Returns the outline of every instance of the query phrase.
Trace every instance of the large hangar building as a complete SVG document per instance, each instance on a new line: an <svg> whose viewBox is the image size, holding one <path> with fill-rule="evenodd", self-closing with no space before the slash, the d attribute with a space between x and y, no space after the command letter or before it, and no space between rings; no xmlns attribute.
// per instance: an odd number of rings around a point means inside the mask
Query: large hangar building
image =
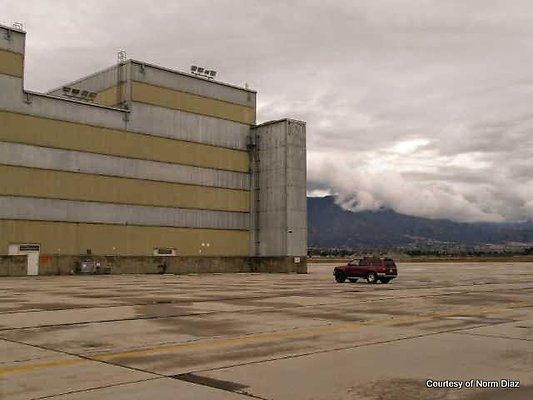
<svg viewBox="0 0 533 400"><path fill-rule="evenodd" d="M126 60L46 94L24 91L24 62L25 32L0 25L0 255L0 275L66 274L90 264L98 270L115 273L172 272L306 272L307 238L306 193L306 128L304 122L287 119L256 125L256 92L251 90L133 60Z"/></svg>

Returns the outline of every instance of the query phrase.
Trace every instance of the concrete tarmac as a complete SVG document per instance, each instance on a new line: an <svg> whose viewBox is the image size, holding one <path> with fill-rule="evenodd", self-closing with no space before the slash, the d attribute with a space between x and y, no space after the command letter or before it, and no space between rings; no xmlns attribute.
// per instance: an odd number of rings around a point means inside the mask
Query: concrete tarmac
<svg viewBox="0 0 533 400"><path fill-rule="evenodd" d="M516 400L533 398L533 263L462 263L458 264L399 264L400 277L389 284L334 283L331 264L311 264L309 275L249 274L74 276L13 278L0 278L0 400L33 399L82 400L130 399L266 399L471 400Z"/></svg>

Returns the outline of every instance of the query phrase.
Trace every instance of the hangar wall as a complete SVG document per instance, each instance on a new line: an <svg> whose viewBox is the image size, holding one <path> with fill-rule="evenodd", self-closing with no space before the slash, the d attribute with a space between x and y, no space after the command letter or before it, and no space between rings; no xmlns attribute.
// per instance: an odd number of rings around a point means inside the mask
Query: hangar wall
<svg viewBox="0 0 533 400"><path fill-rule="evenodd" d="M24 32L0 26L0 254L10 251L14 244L38 244L40 257L80 256L85 254L130 257L152 257L155 249L172 249L176 257L233 257L257 270L290 271L294 256L306 257L306 243L293 244L302 238L299 219L293 222L292 210L286 209L282 225L270 226L264 221L271 209L255 209L254 192L264 197L277 178L266 169L252 169L250 141L256 122L256 93L250 90L208 80L138 61L130 60L64 86L97 92L94 102L68 96L62 87L45 94L24 91ZM278 188L289 187L285 200L274 207L297 207L292 198L302 194L292 183L293 172L303 165L305 178L305 125L289 122L280 130L259 132L268 147L284 139L285 157L293 157L299 146L291 137L303 138L303 155L287 161L287 171L279 170ZM264 241L277 240L276 231L289 227L294 235L284 236L283 243L268 244ZM256 253L251 244L257 236L264 243ZM252 189L252 181L266 184L265 188ZM267 256L279 259L269 258L266 268L259 258ZM269 150L263 147L265 157Z"/></svg>
<svg viewBox="0 0 533 400"><path fill-rule="evenodd" d="M278 121L274 121L262 124L254 128L257 143L258 185L259 189L256 210L258 217L257 251L259 256L289 256L300 257L306 254L307 250L306 167L305 134L305 123L295 120L285 119Z"/></svg>

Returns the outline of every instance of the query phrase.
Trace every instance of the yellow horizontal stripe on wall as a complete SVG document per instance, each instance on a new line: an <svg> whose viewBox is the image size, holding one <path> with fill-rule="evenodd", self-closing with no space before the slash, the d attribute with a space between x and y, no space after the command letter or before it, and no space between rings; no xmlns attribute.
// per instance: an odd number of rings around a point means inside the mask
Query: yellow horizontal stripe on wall
<svg viewBox="0 0 533 400"><path fill-rule="evenodd" d="M3 74L21 78L23 77L23 55L19 53L12 52L7 50L0 49L0 74Z"/></svg>
<svg viewBox="0 0 533 400"><path fill-rule="evenodd" d="M244 212L249 212L250 200L248 191L218 188L162 182L146 181L134 179L111 177L59 171L0 165L0 194L7 195L75 200L95 201L122 204L151 205L156 206Z"/></svg>
<svg viewBox="0 0 533 400"><path fill-rule="evenodd" d="M209 98L193 94L134 81L132 84L132 100L138 102L189 112L215 117L248 124L255 124L255 109L253 108L240 105L216 99Z"/></svg>
<svg viewBox="0 0 533 400"><path fill-rule="evenodd" d="M92 253L96 255L111 255L115 254L147 256L152 255L154 248L175 248L178 256L247 256L249 251L249 231L232 231L201 229L131 226L96 224L30 221L0 220L0 252L7 253L9 243L41 243L41 254L58 254L74 255L85 254L87 249L91 249Z"/></svg>
<svg viewBox="0 0 533 400"><path fill-rule="evenodd" d="M243 172L248 172L249 162L248 152L201 144L146 135L125 131L103 128L82 124L43 118L8 112L0 111L0 141L22 143L62 149L83 151L109 155L189 165L201 167Z"/></svg>
<svg viewBox="0 0 533 400"><path fill-rule="evenodd" d="M94 101L97 104L108 106L115 106L122 102L126 100L125 91L126 86L123 83L120 87L120 92L117 86L114 86L103 90L97 93L97 95Z"/></svg>

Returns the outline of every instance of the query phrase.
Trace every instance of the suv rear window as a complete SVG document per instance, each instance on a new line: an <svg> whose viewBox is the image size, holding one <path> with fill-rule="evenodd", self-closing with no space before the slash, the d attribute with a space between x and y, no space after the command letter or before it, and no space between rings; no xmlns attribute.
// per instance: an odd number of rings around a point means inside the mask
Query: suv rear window
<svg viewBox="0 0 533 400"><path fill-rule="evenodd" d="M393 260L385 260L385 266L388 267L395 267L395 264Z"/></svg>

